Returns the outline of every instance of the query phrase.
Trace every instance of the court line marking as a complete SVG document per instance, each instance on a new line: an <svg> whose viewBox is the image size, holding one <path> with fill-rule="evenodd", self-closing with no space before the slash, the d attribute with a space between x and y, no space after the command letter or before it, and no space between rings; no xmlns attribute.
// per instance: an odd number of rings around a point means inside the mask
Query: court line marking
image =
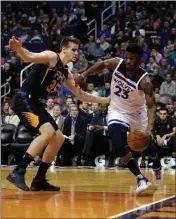
<svg viewBox="0 0 176 219"><path fill-rule="evenodd" d="M135 211L139 210L143 208L148 207L152 205L157 204L157 203L165 201L170 199L176 197L176 195L172 195L174 196L171 196L167 198L158 200L158 201L147 204L136 208L132 209L128 211L126 211L122 213L117 214L109 217L106 219L115 218L122 216L126 214L131 213Z"/></svg>

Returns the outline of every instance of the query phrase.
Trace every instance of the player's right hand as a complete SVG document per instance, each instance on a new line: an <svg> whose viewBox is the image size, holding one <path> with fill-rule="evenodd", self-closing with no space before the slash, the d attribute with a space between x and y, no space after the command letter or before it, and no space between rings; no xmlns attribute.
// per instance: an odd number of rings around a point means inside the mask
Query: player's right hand
<svg viewBox="0 0 176 219"><path fill-rule="evenodd" d="M22 47L22 41L18 39L18 40L13 36L9 41L9 45L11 50L16 51L20 50L18 49Z"/></svg>

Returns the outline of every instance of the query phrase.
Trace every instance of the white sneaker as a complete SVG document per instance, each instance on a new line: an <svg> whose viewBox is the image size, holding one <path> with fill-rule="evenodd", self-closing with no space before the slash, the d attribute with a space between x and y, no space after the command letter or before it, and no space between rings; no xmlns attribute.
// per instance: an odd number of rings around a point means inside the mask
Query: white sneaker
<svg viewBox="0 0 176 219"><path fill-rule="evenodd" d="M153 172L152 176L153 174L153 178L155 185L161 185L163 180L163 175L161 165L159 168L155 169L153 169L152 174Z"/></svg>
<svg viewBox="0 0 176 219"><path fill-rule="evenodd" d="M136 195L142 194L142 193L152 186L152 185L148 180L147 178L143 177L142 179L138 179L137 182Z"/></svg>

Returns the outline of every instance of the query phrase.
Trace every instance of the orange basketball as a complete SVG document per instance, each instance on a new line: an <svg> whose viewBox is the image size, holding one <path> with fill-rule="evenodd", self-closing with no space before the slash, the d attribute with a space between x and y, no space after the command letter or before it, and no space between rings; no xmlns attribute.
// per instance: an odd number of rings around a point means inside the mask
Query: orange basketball
<svg viewBox="0 0 176 219"><path fill-rule="evenodd" d="M139 130L135 130L134 132L130 132L127 137L127 141L128 145L133 151L140 152L144 151L148 146L150 142L151 136L149 134Z"/></svg>

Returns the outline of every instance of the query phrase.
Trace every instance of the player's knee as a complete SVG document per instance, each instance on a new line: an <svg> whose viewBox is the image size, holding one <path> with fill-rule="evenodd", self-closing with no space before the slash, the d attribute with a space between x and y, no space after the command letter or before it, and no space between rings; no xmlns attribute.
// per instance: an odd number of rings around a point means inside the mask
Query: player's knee
<svg viewBox="0 0 176 219"><path fill-rule="evenodd" d="M53 127L50 123L47 123L43 125L40 127L40 132L43 137L43 139L47 142L49 142L56 133L55 129Z"/></svg>
<svg viewBox="0 0 176 219"><path fill-rule="evenodd" d="M64 136L60 130L57 130L56 133L58 140L60 143L61 144L63 144L65 140Z"/></svg>
<svg viewBox="0 0 176 219"><path fill-rule="evenodd" d="M122 157L121 156L120 162L121 160L121 164L125 165L126 164L132 159L133 159L132 154L133 153L129 152L127 154Z"/></svg>

